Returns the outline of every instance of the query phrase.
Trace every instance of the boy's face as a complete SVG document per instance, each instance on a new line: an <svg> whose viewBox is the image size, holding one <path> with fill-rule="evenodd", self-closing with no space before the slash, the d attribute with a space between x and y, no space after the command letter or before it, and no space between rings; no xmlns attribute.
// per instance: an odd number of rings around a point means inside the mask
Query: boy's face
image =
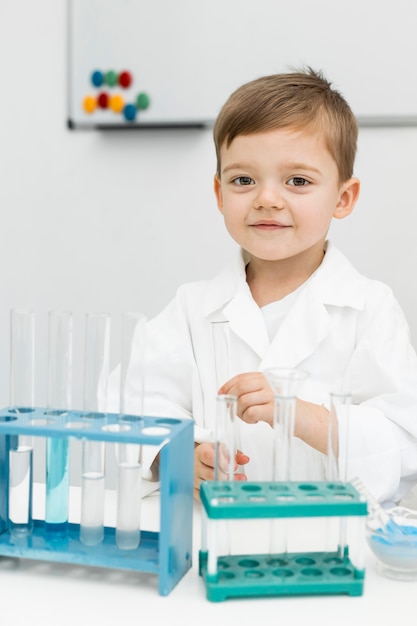
<svg viewBox="0 0 417 626"><path fill-rule="evenodd" d="M215 177L214 187L219 209L224 217L226 227L234 240L255 259L274 261L288 260L294 256L301 261L304 255L321 255L328 230L333 217L342 218L351 213L359 193L359 181L355 178L340 184L337 165L327 149L320 134L303 132L290 129L279 129L254 134L237 136L227 148L224 144L220 150L221 164L220 177Z"/></svg>

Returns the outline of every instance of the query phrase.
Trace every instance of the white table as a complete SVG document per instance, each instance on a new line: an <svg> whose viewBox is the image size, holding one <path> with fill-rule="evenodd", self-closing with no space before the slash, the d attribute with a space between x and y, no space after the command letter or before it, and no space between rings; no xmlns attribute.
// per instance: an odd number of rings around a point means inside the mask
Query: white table
<svg viewBox="0 0 417 626"><path fill-rule="evenodd" d="M198 552L200 547L201 527L200 505L196 503L194 507L193 566L168 596L159 596L157 577L141 573L0 557L0 624L48 626L85 625L99 626L103 625L146 624L178 623L217 626L228 624L245 625L271 619L275 622L324 626L331 623L353 626L379 626L399 624L405 619L414 624L417 611L417 582L401 582L382 577L376 573L374 557L367 547L365 557L366 573L364 594L358 598L342 595L231 599L220 602L211 602L206 599L205 585L198 573ZM142 516L142 527L147 530L158 530L159 510L159 495L149 495L143 499ZM107 510L105 524L112 524L112 510Z"/></svg>

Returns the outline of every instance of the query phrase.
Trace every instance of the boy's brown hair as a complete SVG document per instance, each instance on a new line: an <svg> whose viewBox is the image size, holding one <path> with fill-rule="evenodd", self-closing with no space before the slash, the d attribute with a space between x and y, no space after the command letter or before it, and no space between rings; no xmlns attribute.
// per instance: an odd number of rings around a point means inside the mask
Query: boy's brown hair
<svg viewBox="0 0 417 626"><path fill-rule="evenodd" d="M220 150L224 143L228 147L236 136L252 134L276 129L289 128L323 133L326 146L338 166L340 183L352 177L357 146L358 126L356 119L350 107L340 92L332 88L331 83L324 78L322 73L307 67L307 70L261 77L243 85L233 92L221 109L214 125L213 133L217 159L217 174L220 175Z"/></svg>

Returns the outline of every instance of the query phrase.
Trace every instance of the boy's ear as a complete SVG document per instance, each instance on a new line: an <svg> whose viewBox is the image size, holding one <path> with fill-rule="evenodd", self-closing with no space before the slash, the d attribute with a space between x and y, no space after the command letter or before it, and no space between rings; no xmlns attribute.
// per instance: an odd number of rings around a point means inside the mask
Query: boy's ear
<svg viewBox="0 0 417 626"><path fill-rule="evenodd" d="M337 203L333 217L340 219L350 215L358 199L360 191L360 181L356 178L351 178L342 184L340 196L338 203Z"/></svg>
<svg viewBox="0 0 417 626"><path fill-rule="evenodd" d="M220 179L217 174L214 177L214 191L216 198L218 208L221 213L223 213L223 202Z"/></svg>

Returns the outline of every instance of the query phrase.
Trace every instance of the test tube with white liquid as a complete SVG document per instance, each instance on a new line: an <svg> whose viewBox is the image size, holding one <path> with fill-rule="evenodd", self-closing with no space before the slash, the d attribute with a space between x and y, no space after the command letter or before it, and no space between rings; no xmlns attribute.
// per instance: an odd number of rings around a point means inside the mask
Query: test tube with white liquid
<svg viewBox="0 0 417 626"><path fill-rule="evenodd" d="M30 413L34 407L34 385L35 321L34 312L30 310L12 309L10 320L10 407L16 414L23 415ZM9 455L9 490L8 513L10 533L16 537L23 537L29 535L33 528L32 511L33 465L33 438L29 435L19 435L11 440Z"/></svg>
<svg viewBox="0 0 417 626"><path fill-rule="evenodd" d="M128 430L136 425L143 415L144 387L144 361L146 337L146 316L140 313L128 312L123 315L122 326L121 358L120 373L120 429ZM137 548L140 542L140 527L142 476L141 444L129 443L117 443L116 448L116 455L118 471L117 496L116 545L121 549L130 550ZM135 350L135 372L131 368L131 357L133 346Z"/></svg>
<svg viewBox="0 0 417 626"><path fill-rule="evenodd" d="M295 431L296 397L300 386L308 376L304 371L294 368L277 367L265 370L264 374L272 389L274 397L273 437L272 466L271 478L273 482L287 482L291 480L291 463L292 457L291 450ZM287 553L287 528L288 520L271 518L270 553Z"/></svg>
<svg viewBox="0 0 417 626"><path fill-rule="evenodd" d="M63 311L50 311L48 318L48 399L47 404L48 414L58 419L64 419L71 406L72 358L73 317L71 312ZM45 521L47 530L58 532L65 532L67 528L69 500L69 439L65 437L48 437L46 441L46 496Z"/></svg>
<svg viewBox="0 0 417 626"><path fill-rule="evenodd" d="M107 408L107 387L109 367L110 329L110 316L106 313L90 313L86 317L85 340L84 379L84 406L85 418L93 420L102 417ZM93 546L101 543L104 536L105 456L105 445L103 441L85 438L82 445L81 515L80 526L80 541L86 545Z"/></svg>

